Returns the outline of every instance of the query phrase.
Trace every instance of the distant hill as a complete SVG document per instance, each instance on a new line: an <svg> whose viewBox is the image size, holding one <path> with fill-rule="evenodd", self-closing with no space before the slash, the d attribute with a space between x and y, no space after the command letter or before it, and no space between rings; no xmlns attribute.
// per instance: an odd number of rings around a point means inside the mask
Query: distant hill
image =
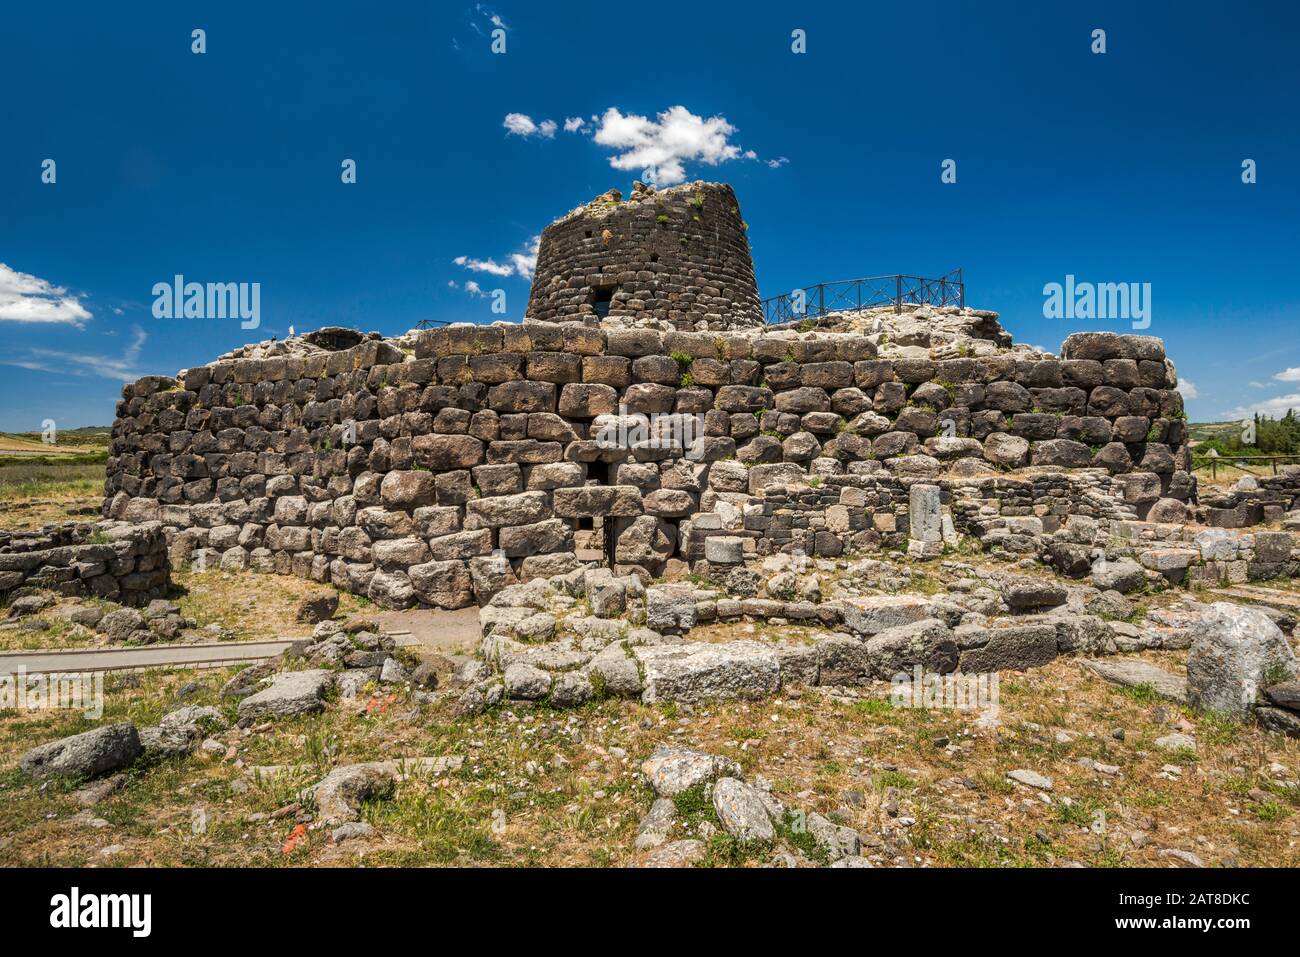
<svg viewBox="0 0 1300 957"><path fill-rule="evenodd" d="M1200 423L1189 423L1189 445L1194 446L1206 441L1217 439L1225 442L1234 435L1239 436L1242 427L1240 422L1232 421L1228 422Z"/></svg>
<svg viewBox="0 0 1300 957"><path fill-rule="evenodd" d="M111 436L111 429L107 427L83 427L76 429L58 431L56 444L45 444L40 432L7 433L0 431L0 466L39 464L91 464L103 462L107 457Z"/></svg>
<svg viewBox="0 0 1300 957"><path fill-rule="evenodd" d="M45 443L39 430L17 433L0 432L0 450L43 451L47 453L67 448L85 449L105 447L111 442L111 427L89 426L75 429L59 429L56 434L56 444L52 446Z"/></svg>

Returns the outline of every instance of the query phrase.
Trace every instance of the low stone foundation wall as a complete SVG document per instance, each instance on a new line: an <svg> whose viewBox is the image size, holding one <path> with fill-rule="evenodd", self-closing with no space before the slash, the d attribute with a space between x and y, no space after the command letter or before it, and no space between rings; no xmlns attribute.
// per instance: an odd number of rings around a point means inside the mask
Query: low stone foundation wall
<svg viewBox="0 0 1300 957"><path fill-rule="evenodd" d="M89 596L112 600L124 605L141 606L166 595L170 584L170 567L163 525L155 521L138 524L111 521L96 523L69 523L48 527L36 533L0 532L0 600L6 600L21 588L46 589L67 596Z"/></svg>
<svg viewBox="0 0 1300 957"><path fill-rule="evenodd" d="M907 548L911 525L909 495L913 484L937 486L942 507L950 513L951 523L944 533L950 542L963 535L976 540L986 549L1031 554L1040 547L1042 536L1057 531L1069 516L1084 516L1100 520L1136 522L1138 514L1127 500L1124 482L1102 470L1064 471L1022 476L998 475L966 478L918 479L894 476L882 470L798 478L797 484L761 486L765 469L780 469L784 466L756 466L748 471L761 481L756 496L738 496L738 502L713 501L714 513L697 514L682 526L682 557L692 562L729 563L707 553L706 543L714 537L741 538L742 548L731 561L783 552L833 558L853 553ZM877 463L852 463L851 468L869 468Z"/></svg>
<svg viewBox="0 0 1300 957"><path fill-rule="evenodd" d="M1280 475L1257 478L1245 477L1233 491L1211 495L1204 498L1206 524L1221 528L1245 528L1260 524L1283 520L1288 513L1300 507L1300 466L1286 466Z"/></svg>
<svg viewBox="0 0 1300 957"><path fill-rule="evenodd" d="M1121 574L1114 566L1118 559L1128 559L1139 567L1133 570L1162 576L1167 582L1195 587L1215 587L1252 581L1294 577L1300 574L1300 555L1294 535L1285 531L1244 531L1180 524L1168 524L1125 520L1103 521L1072 515L1061 527L1036 543L1042 561L1068 577L1081 578L1095 572L1100 558L1113 567L1101 573L1106 587L1115 587L1108 579Z"/></svg>
<svg viewBox="0 0 1300 957"><path fill-rule="evenodd" d="M462 714L481 710L503 700L544 700L557 707L578 705L600 694L695 703L716 699L769 697L790 686L857 686L912 675L916 667L933 674L963 673L969 675L1039 667L1065 655L1106 655L1152 648L1188 648L1192 615L1174 612L1140 627L1102 616L1130 608L1123 599L1084 586L1009 575L977 578L974 567L945 562L944 573L953 579L953 591L943 596L908 592L878 595L844 595L833 599L735 597L732 586L702 587L687 583L643 586L635 576L615 576L602 569L587 569L503 589L480 612L482 639L479 651L485 665L459 704ZM741 620L810 626L804 637L695 640L696 627ZM858 562L861 581L879 580L885 565L870 559ZM788 581L800 593L798 576L778 572L765 583L769 595Z"/></svg>

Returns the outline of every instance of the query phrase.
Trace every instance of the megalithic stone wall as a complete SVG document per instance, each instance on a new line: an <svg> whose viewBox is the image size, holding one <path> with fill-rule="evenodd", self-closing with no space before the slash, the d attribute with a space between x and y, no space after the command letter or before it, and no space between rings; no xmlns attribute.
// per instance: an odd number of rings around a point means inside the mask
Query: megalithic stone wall
<svg viewBox="0 0 1300 957"><path fill-rule="evenodd" d="M763 324L751 254L736 196L729 185L697 182L657 192L640 185L627 201L614 189L548 226L541 236L538 260L528 308L529 318L547 321L564 321L598 317L600 299L608 299L608 316L629 321L660 320L680 329L696 329L701 323L714 330Z"/></svg>
<svg viewBox="0 0 1300 957"><path fill-rule="evenodd" d="M1029 350L944 359L880 357L873 337L852 332L678 332L527 322L442 328L415 334L413 351L377 338L332 351L214 362L170 378L151 375L123 388L107 469L105 515L133 521L158 520L168 529L173 561L289 573L333 583L393 608L419 603L452 608L487 599L505 584L573 569L575 526L597 517L616 522L618 563L657 573L682 552L682 523L722 502L739 509L814 473L877 476L888 483L931 480L941 470L1009 470L1025 466L1106 469L1139 515L1159 498L1184 501L1194 494L1181 400L1159 339L1105 334L1071 336L1059 359ZM629 448L599 441L601 428L618 425L620 409L642 425L641 416L689 416L702 432L689 457L680 445L642 441ZM973 311L938 310L936 318L976 316Z"/></svg>

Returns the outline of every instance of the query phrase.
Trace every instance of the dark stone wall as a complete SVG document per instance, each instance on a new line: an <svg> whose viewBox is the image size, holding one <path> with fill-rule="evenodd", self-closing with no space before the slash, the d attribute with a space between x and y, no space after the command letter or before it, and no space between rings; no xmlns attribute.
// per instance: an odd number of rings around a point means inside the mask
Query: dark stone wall
<svg viewBox="0 0 1300 957"><path fill-rule="evenodd" d="M38 532L0 532L0 600L21 588L48 589L62 595L98 597L141 607L153 599L165 597L170 584L167 544L163 527L158 523L129 524L117 522L69 523L44 528Z"/></svg>
<svg viewBox="0 0 1300 957"><path fill-rule="evenodd" d="M828 513L831 527L765 513L776 521L749 530L757 539L825 554L831 541L873 530L887 544L902 530L862 524L902 505L904 485L961 465L989 471L1037 466L1105 470L1108 485L1139 518L1160 498L1185 502L1194 492L1182 405L1158 339L1090 334L1068 339L1062 360L1029 352L944 360L880 358L870 337L849 333L671 332L530 322L434 329L417 334L413 354L385 340L367 340L345 350L265 359L222 360L172 378L151 376L123 388L107 469L105 514L116 519L160 522L169 529L173 561L301 575L367 595L386 607L425 604L452 608L485 601L507 584L575 568L574 532L594 518L615 522L618 563L658 573L670 558L693 557L708 523L684 524L722 501L740 509L774 489L820 477L829 490L808 495L820 509L837 474L866 476L875 499L843 499L851 511ZM597 432L620 413L692 416L702 434L690 458L671 444L602 448Z"/></svg>
<svg viewBox="0 0 1300 957"><path fill-rule="evenodd" d="M639 189L625 202L615 189L546 228L542 235L527 317L544 321L598 319L598 290L610 297L607 316L632 322L650 319L666 322L679 329L695 329L704 322L710 330L763 324L751 254L736 196L729 185L698 182L657 192Z"/></svg>

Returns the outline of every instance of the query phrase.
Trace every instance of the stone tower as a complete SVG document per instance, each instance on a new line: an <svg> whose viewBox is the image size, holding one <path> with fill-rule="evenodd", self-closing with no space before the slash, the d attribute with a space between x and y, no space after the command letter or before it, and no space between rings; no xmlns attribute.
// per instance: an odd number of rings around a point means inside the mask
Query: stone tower
<svg viewBox="0 0 1300 957"><path fill-rule="evenodd" d="M696 182L658 191L637 182L632 196L625 202L619 190L611 190L548 226L542 235L536 272L531 291L528 318L541 321L616 320L633 326L663 323L680 330L722 330L763 325L747 233L733 189L725 184Z"/></svg>

